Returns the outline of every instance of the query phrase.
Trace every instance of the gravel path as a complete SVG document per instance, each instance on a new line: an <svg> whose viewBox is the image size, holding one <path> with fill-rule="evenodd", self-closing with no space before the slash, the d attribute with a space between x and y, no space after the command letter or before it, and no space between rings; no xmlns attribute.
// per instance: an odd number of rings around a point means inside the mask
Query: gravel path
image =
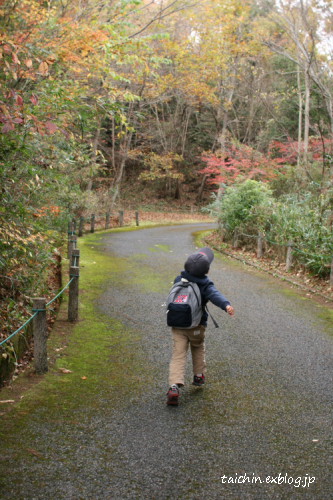
<svg viewBox="0 0 333 500"><path fill-rule="evenodd" d="M231 261L215 257L209 276L235 307L236 314L233 318L211 305L210 309L220 326L217 330L211 324L207 330L207 383L202 389L192 386L190 360L187 366L187 384L183 390L179 408L165 405L171 344L169 331L165 324L163 303L174 276L181 270L187 255L194 250L192 232L207 228L207 225L187 225L109 234L103 237L101 250L127 264L124 271L111 277L108 287L100 298L97 307L101 312L121 321L132 334L131 348L142 358L141 369L131 390L126 392L119 407L106 400L104 409L81 416L80 424L66 431L76 438L73 446L59 440L56 451L47 463L38 462L25 471L22 465L16 472L33 479L19 492L12 486L11 494L3 492L0 498L73 499L289 499L299 498L325 500L333 498L332 473L332 376L333 342L328 323L318 316L318 306L293 294L285 293L285 285ZM52 440L51 425L40 429L39 450L43 440ZM118 365L125 379L128 359ZM121 395L121 383L117 389Z"/></svg>

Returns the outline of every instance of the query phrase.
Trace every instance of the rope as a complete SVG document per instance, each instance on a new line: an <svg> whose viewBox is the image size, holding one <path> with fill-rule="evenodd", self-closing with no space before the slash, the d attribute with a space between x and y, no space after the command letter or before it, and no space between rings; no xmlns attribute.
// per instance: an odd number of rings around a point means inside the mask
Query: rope
<svg viewBox="0 0 333 500"><path fill-rule="evenodd" d="M23 325L14 332L7 337L7 338L0 342L0 347L8 341L17 334L35 318L39 312L45 312L47 307L51 305L54 301L62 295L65 290L69 287L72 282L78 276L73 276L71 279L61 291L50 301L46 304L45 309L31 309L34 313Z"/></svg>
<svg viewBox="0 0 333 500"><path fill-rule="evenodd" d="M58 298L62 295L62 294L70 285L74 279L74 277L72 277L72 278L60 292L50 301L46 304L46 308L47 307L51 304Z"/></svg>
<svg viewBox="0 0 333 500"><path fill-rule="evenodd" d="M317 258L321 258L325 260L326 258L327 260L332 257L328 255L320 255L314 254L307 252L305 252L295 247L295 249L293 246L293 250L298 253L308 256Z"/></svg>
<svg viewBox="0 0 333 500"><path fill-rule="evenodd" d="M37 316L38 312L37 310L24 324L13 333L7 337L7 338L0 342L0 346L1 346L17 334L26 326Z"/></svg>

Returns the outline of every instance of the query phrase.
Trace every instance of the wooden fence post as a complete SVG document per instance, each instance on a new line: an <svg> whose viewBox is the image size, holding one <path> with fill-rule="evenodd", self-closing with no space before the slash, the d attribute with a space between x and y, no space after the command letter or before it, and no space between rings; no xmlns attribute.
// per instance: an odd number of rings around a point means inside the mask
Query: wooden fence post
<svg viewBox="0 0 333 500"><path fill-rule="evenodd" d="M70 237L68 244L68 256L69 262L71 262L73 250L76 248L77 244L77 236L73 234Z"/></svg>
<svg viewBox="0 0 333 500"><path fill-rule="evenodd" d="M84 218L82 215L80 218L79 225L78 236L81 237L83 236L84 224Z"/></svg>
<svg viewBox="0 0 333 500"><path fill-rule="evenodd" d="M95 229L95 214L92 214L91 217L91 228L90 232L93 233L94 233Z"/></svg>
<svg viewBox="0 0 333 500"><path fill-rule="evenodd" d="M262 258L263 254L263 236L262 232L259 232L258 236L257 249L257 257L258 259Z"/></svg>
<svg viewBox="0 0 333 500"><path fill-rule="evenodd" d="M69 259L70 257L70 251L72 240L72 238L74 234L74 226L73 221L72 221L68 223L68 238L67 255Z"/></svg>
<svg viewBox="0 0 333 500"><path fill-rule="evenodd" d="M293 242L289 240L287 248L286 263L286 271L289 272L292 266L292 261L293 253L292 255Z"/></svg>
<svg viewBox="0 0 333 500"><path fill-rule="evenodd" d="M139 213L137 210L135 213L136 222L136 226L139 226Z"/></svg>
<svg viewBox="0 0 333 500"><path fill-rule="evenodd" d="M78 315L79 293L79 267L75 266L71 266L70 271L70 275L71 279L74 278L69 287L68 315L68 321L73 322L78 321Z"/></svg>
<svg viewBox="0 0 333 500"><path fill-rule="evenodd" d="M238 230L239 229L235 228L233 238L233 242L232 247L236 249L238 246Z"/></svg>
<svg viewBox="0 0 333 500"><path fill-rule="evenodd" d="M106 215L105 225L105 229L109 229L110 223L110 212L107 212Z"/></svg>
<svg viewBox="0 0 333 500"><path fill-rule="evenodd" d="M125 211L121 210L119 212L119 226L121 227L123 226L124 216L124 212Z"/></svg>
<svg viewBox="0 0 333 500"><path fill-rule="evenodd" d="M330 286L333 286L333 256L332 258L331 264L330 277Z"/></svg>
<svg viewBox="0 0 333 500"><path fill-rule="evenodd" d="M34 348L34 358L35 370L37 374L42 374L48 372L47 347L47 332L46 309L46 298L33 298L33 311L38 312L38 313L33 319L33 326Z"/></svg>

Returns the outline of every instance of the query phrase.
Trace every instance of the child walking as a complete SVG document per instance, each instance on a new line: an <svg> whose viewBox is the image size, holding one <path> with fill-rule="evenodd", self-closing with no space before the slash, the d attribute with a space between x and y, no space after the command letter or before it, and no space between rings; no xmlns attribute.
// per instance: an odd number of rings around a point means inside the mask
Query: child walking
<svg viewBox="0 0 333 500"><path fill-rule="evenodd" d="M185 263L184 268L180 275L175 278L174 283L184 280L197 284L200 291L202 303L202 314L200 322L196 327L184 329L180 328L172 328L173 345L172 356L169 368L169 389L167 395L167 405L178 405L180 392L178 388L184 386L184 381L186 358L189 346L191 350L193 369L193 385L200 386L205 383L205 373L206 369L205 354L205 331L207 324L208 314L205 308L208 300L225 311L232 317L234 314L234 309L222 293L218 291L207 275L211 264L214 258L214 253L210 248L206 247L201 249L189 256Z"/></svg>

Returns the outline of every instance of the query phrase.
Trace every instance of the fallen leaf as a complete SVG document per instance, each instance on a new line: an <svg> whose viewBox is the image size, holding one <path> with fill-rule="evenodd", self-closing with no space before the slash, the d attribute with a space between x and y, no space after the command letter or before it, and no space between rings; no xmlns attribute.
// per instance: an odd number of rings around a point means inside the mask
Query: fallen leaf
<svg viewBox="0 0 333 500"><path fill-rule="evenodd" d="M41 457L42 455L43 454L34 449L28 448L27 447L27 451L32 454L36 456Z"/></svg>
<svg viewBox="0 0 333 500"><path fill-rule="evenodd" d="M49 66L48 65L46 62L41 62L38 69L39 73L44 76L48 75Z"/></svg>
<svg viewBox="0 0 333 500"><path fill-rule="evenodd" d="M82 380L86 380L88 378L86 376L82 376L81 378Z"/></svg>
<svg viewBox="0 0 333 500"><path fill-rule="evenodd" d="M64 368L59 368L59 371L62 373L66 374L73 373L71 370Z"/></svg>

